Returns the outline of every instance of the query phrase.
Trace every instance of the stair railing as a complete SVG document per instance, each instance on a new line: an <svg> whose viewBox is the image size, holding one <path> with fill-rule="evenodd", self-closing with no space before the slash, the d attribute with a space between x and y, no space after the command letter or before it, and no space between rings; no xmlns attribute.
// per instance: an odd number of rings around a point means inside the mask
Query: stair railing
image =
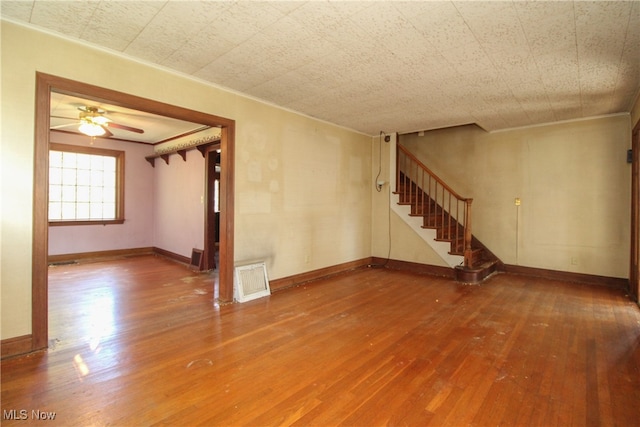
<svg viewBox="0 0 640 427"><path fill-rule="evenodd" d="M472 263L472 254L471 243L472 239L471 222L471 207L473 199L462 197L449 187L445 182L429 169L404 147L398 144L396 160L396 193L400 195L401 202L411 203L411 215L424 216L424 226L441 229L438 239L455 241L456 253L460 249L464 256L464 267L470 267ZM463 246L458 247L459 241Z"/></svg>

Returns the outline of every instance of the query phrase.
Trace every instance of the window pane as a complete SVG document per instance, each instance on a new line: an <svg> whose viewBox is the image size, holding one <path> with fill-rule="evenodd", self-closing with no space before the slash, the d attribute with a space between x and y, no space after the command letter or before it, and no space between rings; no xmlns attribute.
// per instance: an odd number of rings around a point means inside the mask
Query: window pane
<svg viewBox="0 0 640 427"><path fill-rule="evenodd" d="M91 188L91 192L90 201L93 203L101 203L103 200L103 188L101 187L93 187Z"/></svg>
<svg viewBox="0 0 640 427"><path fill-rule="evenodd" d="M103 178L104 172L100 170L92 170L91 173L91 186L103 186L104 181Z"/></svg>
<svg viewBox="0 0 640 427"><path fill-rule="evenodd" d="M95 157L88 154L78 154L77 157L77 168L79 169L90 170L91 168L91 157Z"/></svg>
<svg viewBox="0 0 640 427"><path fill-rule="evenodd" d="M104 168L104 157L102 156L91 156L91 169L94 170L103 170Z"/></svg>
<svg viewBox="0 0 640 427"><path fill-rule="evenodd" d="M62 172L62 183L66 185L75 185L76 183L76 178L77 176L76 169L63 169Z"/></svg>
<svg viewBox="0 0 640 427"><path fill-rule="evenodd" d="M66 219L68 220L75 219L75 215L76 211L75 208L76 204L75 203L71 203L63 202L62 205L62 219Z"/></svg>
<svg viewBox="0 0 640 427"><path fill-rule="evenodd" d="M76 199L76 188L75 186L71 186L65 185L67 186L62 186L62 201L70 203L74 202Z"/></svg>
<svg viewBox="0 0 640 427"><path fill-rule="evenodd" d="M77 163L76 161L77 157L76 153L64 152L62 158L62 164L63 168L75 168Z"/></svg>
<svg viewBox="0 0 640 427"><path fill-rule="evenodd" d="M50 151L49 160L49 166L52 167L61 167L62 165L62 155L63 153L59 151Z"/></svg>
<svg viewBox="0 0 640 427"><path fill-rule="evenodd" d="M115 219L115 203L104 203L103 206L103 218L106 219Z"/></svg>
<svg viewBox="0 0 640 427"><path fill-rule="evenodd" d="M87 186L79 186L77 187L76 198L77 202L89 202L90 200L90 191L91 187Z"/></svg>
<svg viewBox="0 0 640 427"><path fill-rule="evenodd" d="M104 160L104 165L103 169L106 171L115 172L116 170L116 159L113 157L105 157Z"/></svg>
<svg viewBox="0 0 640 427"><path fill-rule="evenodd" d="M76 180L78 185L90 185L91 170L78 170Z"/></svg>
<svg viewBox="0 0 640 427"><path fill-rule="evenodd" d="M103 178L103 183L104 187L111 187L115 188L116 182L116 176L115 172L105 172Z"/></svg>
<svg viewBox="0 0 640 427"><path fill-rule="evenodd" d="M50 202L49 205L49 220L58 220L62 219L62 204L59 202Z"/></svg>
<svg viewBox="0 0 640 427"><path fill-rule="evenodd" d="M90 204L88 203L78 203L77 206L76 218L79 219L89 219L90 217Z"/></svg>
<svg viewBox="0 0 640 427"><path fill-rule="evenodd" d="M103 219L103 207L101 203L91 203L90 208L90 219Z"/></svg>
<svg viewBox="0 0 640 427"><path fill-rule="evenodd" d="M106 203L114 203L115 205L116 197L116 192L114 187L105 187L103 193L103 201Z"/></svg>
<svg viewBox="0 0 640 427"><path fill-rule="evenodd" d="M49 183L52 184L61 184L62 182L62 169L57 167L51 167L49 173Z"/></svg>
<svg viewBox="0 0 640 427"><path fill-rule="evenodd" d="M50 185L49 190L49 200L53 202L58 202L62 201L62 186L60 185Z"/></svg>

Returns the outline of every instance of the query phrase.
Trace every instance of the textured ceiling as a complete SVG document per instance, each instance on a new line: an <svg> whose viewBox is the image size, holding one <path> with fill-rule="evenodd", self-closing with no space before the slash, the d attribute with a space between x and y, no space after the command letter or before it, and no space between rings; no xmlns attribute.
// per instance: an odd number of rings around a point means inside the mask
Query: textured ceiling
<svg viewBox="0 0 640 427"><path fill-rule="evenodd" d="M37 1L1 1L1 17L39 27L178 71L304 114L373 135L381 130L407 132L475 123L488 131L630 111L640 88L640 1L590 2L469 1L463 2L270 1L266 2L186 1Z"/></svg>

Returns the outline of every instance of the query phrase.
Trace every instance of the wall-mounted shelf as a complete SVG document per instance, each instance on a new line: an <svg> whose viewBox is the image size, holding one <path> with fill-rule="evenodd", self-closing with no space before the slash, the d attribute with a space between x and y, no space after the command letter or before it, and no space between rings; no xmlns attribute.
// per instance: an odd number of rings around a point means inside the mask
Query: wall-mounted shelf
<svg viewBox="0 0 640 427"><path fill-rule="evenodd" d="M191 150L196 149L201 152L201 153L204 158L208 148L213 145L219 144L219 140L215 140L211 141L201 144L185 148L176 148L175 150L144 157L150 163L152 167L155 167L155 160L159 158L163 159L168 166L169 160L171 154L177 154L181 156L184 162L186 159L186 153Z"/></svg>

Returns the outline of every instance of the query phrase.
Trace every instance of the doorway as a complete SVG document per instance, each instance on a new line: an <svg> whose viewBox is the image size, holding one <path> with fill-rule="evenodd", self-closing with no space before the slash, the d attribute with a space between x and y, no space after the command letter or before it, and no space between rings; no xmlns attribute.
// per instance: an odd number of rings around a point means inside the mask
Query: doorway
<svg viewBox="0 0 640 427"><path fill-rule="evenodd" d="M234 184L233 180L235 121L221 117L179 107L43 73L36 73L36 113L34 159L33 231L32 266L32 333L31 350L45 349L48 345L48 176L50 110L50 96L52 91L82 97L89 100L107 103L159 115L221 128L220 153L220 181L219 192L220 220L219 247L219 299L224 302L231 301L233 294L233 237ZM209 239L205 236L205 258L214 249L208 243ZM205 214L205 233L213 227ZM209 206L209 199L204 206Z"/></svg>
<svg viewBox="0 0 640 427"><path fill-rule="evenodd" d="M206 172L205 185L205 191L207 194L205 229L205 247L209 250L205 250L205 269L215 269L220 260L216 261L216 256L219 252L220 238L220 190L221 168L221 149L219 144L216 144L207 151L205 161Z"/></svg>

